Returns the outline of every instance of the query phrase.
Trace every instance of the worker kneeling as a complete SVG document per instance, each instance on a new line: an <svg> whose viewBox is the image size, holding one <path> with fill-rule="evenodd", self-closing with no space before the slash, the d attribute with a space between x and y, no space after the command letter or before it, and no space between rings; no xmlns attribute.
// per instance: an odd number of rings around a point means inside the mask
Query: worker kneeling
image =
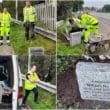
<svg viewBox="0 0 110 110"><path fill-rule="evenodd" d="M8 8L4 8L3 10L3 14L2 12L0 19L1 19L1 37L0 35L1 42L0 42L2 46L3 42L5 36L6 38L6 42L9 46L10 44L10 32L11 20L12 22L11 16L7 9Z"/></svg>
<svg viewBox="0 0 110 110"><path fill-rule="evenodd" d="M94 17L91 15L87 13L89 12L87 12L83 14L82 13L81 18L82 25L84 28L84 33L82 38L83 42L88 43L89 43L90 35L92 32L96 37L96 35L99 36L100 35L99 32L98 27L99 21Z"/></svg>

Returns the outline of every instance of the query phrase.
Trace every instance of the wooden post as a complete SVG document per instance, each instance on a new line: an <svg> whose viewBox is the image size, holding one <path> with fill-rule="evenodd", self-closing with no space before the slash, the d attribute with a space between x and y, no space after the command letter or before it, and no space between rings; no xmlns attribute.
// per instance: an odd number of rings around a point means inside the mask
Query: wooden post
<svg viewBox="0 0 110 110"><path fill-rule="evenodd" d="M16 0L16 20L18 20L18 0Z"/></svg>

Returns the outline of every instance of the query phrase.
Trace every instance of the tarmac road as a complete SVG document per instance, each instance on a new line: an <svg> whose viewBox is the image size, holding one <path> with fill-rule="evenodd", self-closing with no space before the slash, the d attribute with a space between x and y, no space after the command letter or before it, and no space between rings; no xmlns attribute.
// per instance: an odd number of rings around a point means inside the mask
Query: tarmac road
<svg viewBox="0 0 110 110"><path fill-rule="evenodd" d="M110 26L110 21L109 23L110 19L110 13L102 13L94 12L89 13L92 14L94 16L95 16L100 20L106 23L106 25Z"/></svg>
<svg viewBox="0 0 110 110"><path fill-rule="evenodd" d="M109 38L110 38L110 34L109 36L110 30L110 13L103 13L91 12L92 15L96 17L99 21L99 30L102 35L106 38L106 37Z"/></svg>

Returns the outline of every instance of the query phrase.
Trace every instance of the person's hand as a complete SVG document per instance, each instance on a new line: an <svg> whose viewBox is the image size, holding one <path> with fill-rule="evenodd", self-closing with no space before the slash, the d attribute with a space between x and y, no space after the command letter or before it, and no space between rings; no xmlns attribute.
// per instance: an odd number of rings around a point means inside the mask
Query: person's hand
<svg viewBox="0 0 110 110"><path fill-rule="evenodd" d="M42 80L38 79L37 81L34 81L34 83L38 83Z"/></svg>

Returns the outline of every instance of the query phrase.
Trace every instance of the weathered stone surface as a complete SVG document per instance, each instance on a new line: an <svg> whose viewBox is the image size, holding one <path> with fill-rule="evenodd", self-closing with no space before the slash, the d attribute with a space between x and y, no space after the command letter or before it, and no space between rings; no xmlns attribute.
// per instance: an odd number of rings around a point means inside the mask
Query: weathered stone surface
<svg viewBox="0 0 110 110"><path fill-rule="evenodd" d="M82 32L73 32L75 33L71 33L70 36L70 46L73 46L81 43L81 38Z"/></svg>
<svg viewBox="0 0 110 110"><path fill-rule="evenodd" d="M76 68L76 72L79 88L81 96L82 99L93 100L106 101L110 101L110 64L108 63L99 63L83 62L79 62L78 64L77 62Z"/></svg>

